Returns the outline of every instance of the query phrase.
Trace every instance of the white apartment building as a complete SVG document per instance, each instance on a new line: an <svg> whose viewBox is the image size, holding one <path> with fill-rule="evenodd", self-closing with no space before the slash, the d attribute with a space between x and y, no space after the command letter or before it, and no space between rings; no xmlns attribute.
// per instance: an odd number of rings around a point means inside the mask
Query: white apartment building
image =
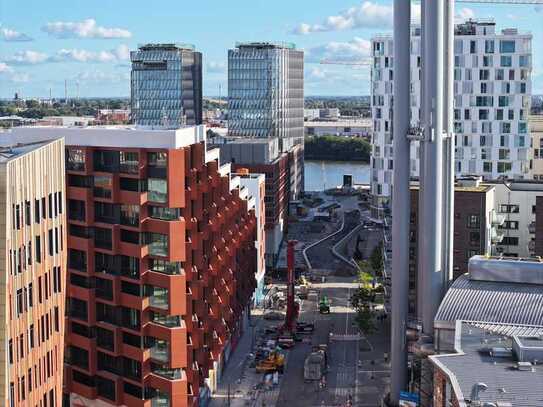
<svg viewBox="0 0 543 407"><path fill-rule="evenodd" d="M493 21L470 20L455 27L455 84L454 116L455 124L455 166L457 175L481 175L486 180L506 178L513 179L529 179L532 154L530 135L527 122L531 101L531 81L532 59L531 50L532 34L519 34L516 29L506 29L498 33ZM371 186L372 198L372 215L377 218L382 216L392 194L393 174L392 108L393 92L393 41L391 35L377 35L372 40L372 116L374 120ZM411 51L411 118L413 127L419 125L421 98L421 46L420 27L415 26L412 30ZM419 172L419 153L418 142L413 142L411 149L411 175L417 177Z"/></svg>

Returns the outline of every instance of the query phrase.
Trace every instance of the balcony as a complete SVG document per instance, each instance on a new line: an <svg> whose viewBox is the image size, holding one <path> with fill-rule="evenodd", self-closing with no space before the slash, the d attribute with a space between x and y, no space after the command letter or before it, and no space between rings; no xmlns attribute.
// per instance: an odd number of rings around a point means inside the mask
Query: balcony
<svg viewBox="0 0 543 407"><path fill-rule="evenodd" d="M150 349L150 357L155 360L160 362L167 363L170 361L170 351L169 349L170 345L168 341L160 339L155 338L151 338L153 343Z"/></svg>
<svg viewBox="0 0 543 407"><path fill-rule="evenodd" d="M536 232L536 223L537 222L533 221L528 225L528 232L531 234L535 234Z"/></svg>
<svg viewBox="0 0 543 407"><path fill-rule="evenodd" d="M491 219L492 226L499 226L503 225L506 219L507 218L503 215L499 214L495 211L492 211L492 221Z"/></svg>
<svg viewBox="0 0 543 407"><path fill-rule="evenodd" d="M496 229L492 228L491 231L491 240L492 244L498 244L502 242L504 237L504 234L497 231Z"/></svg>

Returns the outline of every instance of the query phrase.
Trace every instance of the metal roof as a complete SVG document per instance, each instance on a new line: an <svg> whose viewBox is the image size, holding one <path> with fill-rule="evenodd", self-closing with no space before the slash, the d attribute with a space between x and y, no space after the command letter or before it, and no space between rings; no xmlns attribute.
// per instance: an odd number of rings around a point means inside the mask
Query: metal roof
<svg viewBox="0 0 543 407"><path fill-rule="evenodd" d="M471 280L467 274L458 278L448 290L439 308L435 318L435 324L436 328L454 327L455 321L460 320L487 322L501 324L543 326L543 285L535 284L522 284L506 282L495 282L475 280Z"/></svg>
<svg viewBox="0 0 543 407"><path fill-rule="evenodd" d="M457 328L456 335L457 353L442 355L429 356L432 363L444 373L448 378L461 406L472 405L468 402L471 395L472 386L478 383L484 383L488 388L484 391L479 392L480 402L501 403L511 403L516 407L528 407L543 406L543 365L534 366L533 370L523 371L516 369L516 360L512 357L505 357L491 356L488 352L488 348L493 346L510 348L512 344L511 339L498 335L491 334L468 323L461 322Z"/></svg>

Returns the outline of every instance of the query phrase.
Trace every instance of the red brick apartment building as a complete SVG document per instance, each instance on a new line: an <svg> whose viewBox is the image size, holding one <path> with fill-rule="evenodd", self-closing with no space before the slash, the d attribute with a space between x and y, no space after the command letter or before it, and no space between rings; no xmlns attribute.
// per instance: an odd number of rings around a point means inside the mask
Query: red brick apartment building
<svg viewBox="0 0 543 407"><path fill-rule="evenodd" d="M204 126L196 126L173 130L148 130L133 128L93 128L13 129L14 138L66 137L66 151L68 242L68 321L64 383L65 402L73 406L196 406L208 397L219 379L221 370L239 336L255 286L256 258L256 221L254 211L240 195L245 195L243 188L232 187L228 166L219 167L217 152L206 151Z"/></svg>
<svg viewBox="0 0 543 407"><path fill-rule="evenodd" d="M3 380L0 391L3 406L58 407L62 399L62 378L64 349L66 256L66 238L64 152L63 139L14 145L3 139L0 151L0 242L2 246L0 266L0 295L3 306L0 311L0 319L2 326L0 333L0 357L5 367L1 370Z"/></svg>

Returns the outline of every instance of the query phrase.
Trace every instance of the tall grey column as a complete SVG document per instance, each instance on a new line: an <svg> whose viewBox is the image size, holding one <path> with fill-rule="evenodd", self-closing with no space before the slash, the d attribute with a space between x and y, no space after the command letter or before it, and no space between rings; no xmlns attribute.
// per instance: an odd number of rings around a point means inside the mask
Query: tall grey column
<svg viewBox="0 0 543 407"><path fill-rule="evenodd" d="M446 0L445 8L444 31L445 35L444 44L445 59L444 64L444 76L445 80L444 97L444 131L448 137L444 140L443 164L444 174L443 185L445 200L443 217L444 221L443 240L445 245L443 253L443 285L445 289L453 278L453 255L454 233L454 196L455 164L454 115L454 4L454 0Z"/></svg>
<svg viewBox="0 0 543 407"><path fill-rule="evenodd" d="M406 320L407 318L409 281L409 230L410 216L409 159L410 147L407 136L410 125L410 34L411 0L394 0L394 86L393 119L394 177L392 201L392 280L391 373L391 402L398 406L400 391L406 390L407 378Z"/></svg>
<svg viewBox="0 0 543 407"><path fill-rule="evenodd" d="M421 294L426 298L423 302L422 317L423 333L433 337L433 321L441 300L443 291L442 236L443 218L443 148L444 72L444 1L424 0L422 4L422 23L425 27L424 45L423 49L424 69L423 73L425 106L422 115L422 121L424 133L424 183L420 188L420 198L423 203L425 212L424 230L419 229L419 235L424 255L419 263L419 272L424 273L423 284Z"/></svg>

